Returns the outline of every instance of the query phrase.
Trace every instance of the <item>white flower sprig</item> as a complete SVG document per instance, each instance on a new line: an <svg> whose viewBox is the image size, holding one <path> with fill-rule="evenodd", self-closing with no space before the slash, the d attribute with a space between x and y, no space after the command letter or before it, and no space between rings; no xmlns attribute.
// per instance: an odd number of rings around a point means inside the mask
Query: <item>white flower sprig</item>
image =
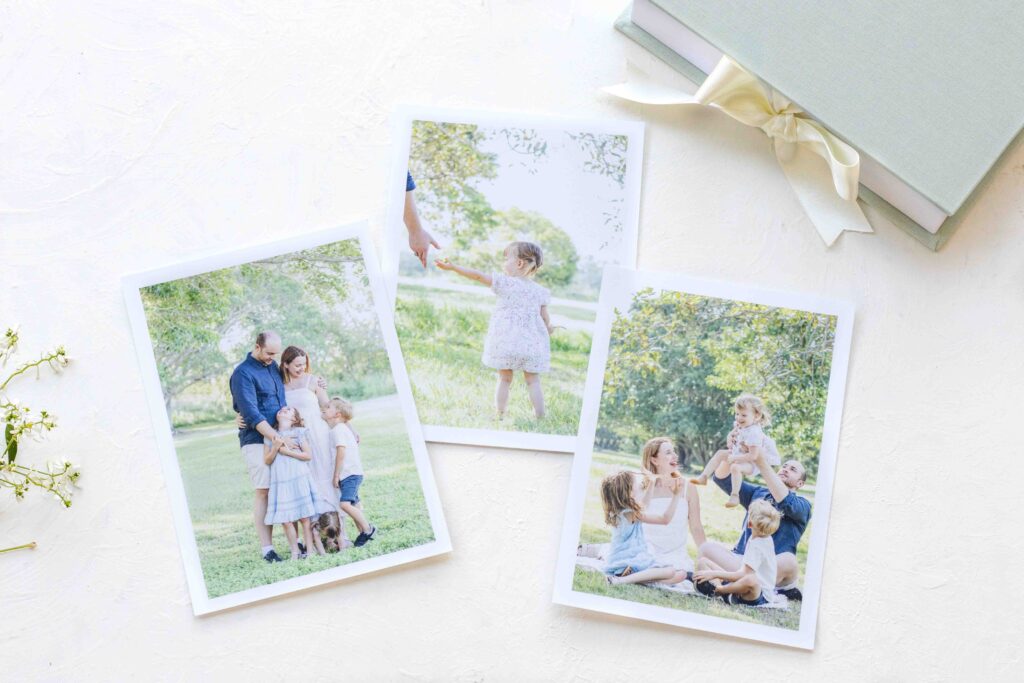
<svg viewBox="0 0 1024 683"><path fill-rule="evenodd" d="M39 441L57 426L56 416L46 410L33 411L27 406L6 394L7 387L14 378L34 370L38 376L42 368L47 367L59 374L71 361L64 346L58 346L55 350L41 355L39 359L21 364L7 375L0 384L0 419L3 423L2 447L0 451L0 488L7 488L12 490L16 499L21 500L31 488L38 488L53 495L66 507L70 507L72 494L81 473L70 461L49 462L44 469L28 466L16 461L19 451L19 444L26 438ZM0 367L4 367L16 350L19 337L18 327L7 328L0 338ZM23 548L35 548L35 541L23 545L5 549L0 549L0 553Z"/></svg>

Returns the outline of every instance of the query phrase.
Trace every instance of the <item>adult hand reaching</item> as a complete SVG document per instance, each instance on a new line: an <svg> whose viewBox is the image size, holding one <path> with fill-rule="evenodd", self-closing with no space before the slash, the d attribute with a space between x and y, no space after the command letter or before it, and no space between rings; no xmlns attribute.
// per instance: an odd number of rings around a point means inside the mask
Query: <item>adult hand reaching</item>
<svg viewBox="0 0 1024 683"><path fill-rule="evenodd" d="M414 229L409 229L409 247L420 261L425 269L431 245L436 249L440 249L440 246L430 233L420 226Z"/></svg>
<svg viewBox="0 0 1024 683"><path fill-rule="evenodd" d="M423 267L426 268L431 245L436 249L440 249L440 246L428 231L423 228L417 209L413 190L415 189L410 174L406 188L403 221L408 232L410 248L420 261Z"/></svg>

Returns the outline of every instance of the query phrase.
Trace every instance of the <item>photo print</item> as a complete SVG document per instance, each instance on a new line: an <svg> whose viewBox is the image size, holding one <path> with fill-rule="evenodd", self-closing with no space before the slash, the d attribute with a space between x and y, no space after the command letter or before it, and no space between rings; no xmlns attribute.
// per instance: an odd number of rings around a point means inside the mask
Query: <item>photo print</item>
<svg viewBox="0 0 1024 683"><path fill-rule="evenodd" d="M384 269L396 303L396 322L426 438L431 441L572 452L577 432L602 274L605 265L635 266L643 142L641 123L612 121L596 122L506 114L404 109L398 115Z"/></svg>
<svg viewBox="0 0 1024 683"><path fill-rule="evenodd" d="M555 601L565 605L809 649L813 644L853 318L852 308L845 303L675 275L608 268L603 282L580 434L576 450L556 573Z"/></svg>
<svg viewBox="0 0 1024 683"><path fill-rule="evenodd" d="M448 552L450 544L393 323L391 307L364 225L358 225L288 238L124 278L124 289L195 613L203 614Z"/></svg>

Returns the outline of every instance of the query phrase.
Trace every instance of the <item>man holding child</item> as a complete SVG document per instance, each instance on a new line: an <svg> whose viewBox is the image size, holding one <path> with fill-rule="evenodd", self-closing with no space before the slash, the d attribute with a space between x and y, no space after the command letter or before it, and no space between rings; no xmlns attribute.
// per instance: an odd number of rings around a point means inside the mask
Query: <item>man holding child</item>
<svg viewBox="0 0 1024 683"><path fill-rule="evenodd" d="M796 460L783 462L776 473L766 461L764 450L757 446L750 446L755 462L767 486L759 486L743 481L739 494L740 503L748 512L744 519L742 533L733 549L709 540L700 546L698 564L702 559L728 572L737 572L743 568L743 558L753 531L749 522L749 510L755 501L766 501L780 513L778 527L771 535L776 558L776 592L792 600L803 599L797 584L799 571L796 555L797 545L810 520L812 506L809 500L795 493L805 484L806 469ZM724 461L714 473L713 481L727 494L731 491L729 463Z"/></svg>

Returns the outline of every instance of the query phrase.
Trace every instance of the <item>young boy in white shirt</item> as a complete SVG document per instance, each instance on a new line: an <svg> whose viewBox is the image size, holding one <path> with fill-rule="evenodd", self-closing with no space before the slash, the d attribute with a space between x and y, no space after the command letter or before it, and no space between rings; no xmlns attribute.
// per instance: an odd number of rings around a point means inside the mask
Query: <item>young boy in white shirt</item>
<svg viewBox="0 0 1024 683"><path fill-rule="evenodd" d="M330 399L322 411L322 416L330 428L331 447L335 452L335 466L332 480L339 496L341 509L352 518L360 532L353 544L358 548L374 538L377 531L376 527L368 522L363 512L359 495L359 488L363 480L363 474L357 438L349 423L353 416L353 408L350 402L342 398L335 397Z"/></svg>
<svg viewBox="0 0 1024 683"><path fill-rule="evenodd" d="M696 589L707 596L720 595L727 603L754 606L762 605L774 599L777 574L777 562L772 534L778 529L782 514L766 500L760 499L749 504L747 525L752 531L745 548L740 569L733 572L727 571L712 561L702 557L698 559L694 579Z"/></svg>

